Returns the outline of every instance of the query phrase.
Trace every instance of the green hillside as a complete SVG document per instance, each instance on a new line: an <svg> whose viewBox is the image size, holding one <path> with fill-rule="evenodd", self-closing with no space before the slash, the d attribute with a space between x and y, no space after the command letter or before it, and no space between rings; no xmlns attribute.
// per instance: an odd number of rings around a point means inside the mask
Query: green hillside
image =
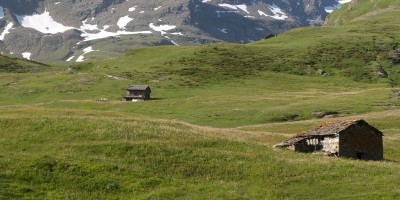
<svg viewBox="0 0 400 200"><path fill-rule="evenodd" d="M41 72L50 70L50 66L45 64L26 60L17 58L13 58L6 56L0 55L0 73L22 73L37 72Z"/></svg>
<svg viewBox="0 0 400 200"><path fill-rule="evenodd" d="M380 26L383 24L390 24L395 26L399 24L399 19L395 16L399 14L400 10L400 2L395 0L370 0L372 1L364 0L356 0L342 6L342 8L334 12L328 16L328 19L325 24L330 26L335 25L351 24L356 25L364 25L368 24L372 28L371 26Z"/></svg>
<svg viewBox="0 0 400 200"><path fill-rule="evenodd" d="M397 174L400 169L400 108L400 66L395 56L400 44L398 2L381 0L352 3L333 13L326 26L296 29L270 39L244 45L222 43L195 47L180 47L170 46L136 49L119 58L67 66L49 66L6 57L0 57L1 66L0 80L0 199L400 199L400 190ZM271 146L295 134L309 129L327 121L353 120L361 118L384 132L384 162L370 162L325 157L275 149ZM152 90L152 100L143 102L121 102L127 84L149 84ZM394 12L380 12L389 8Z"/></svg>

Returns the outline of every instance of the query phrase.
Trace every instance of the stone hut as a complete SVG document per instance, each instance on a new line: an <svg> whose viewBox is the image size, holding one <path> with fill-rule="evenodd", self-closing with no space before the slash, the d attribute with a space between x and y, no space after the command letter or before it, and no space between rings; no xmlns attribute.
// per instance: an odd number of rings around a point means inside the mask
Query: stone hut
<svg viewBox="0 0 400 200"><path fill-rule="evenodd" d="M126 101L140 101L149 100L150 98L151 90L149 86L147 85L129 85L126 89L126 96L125 96L122 98Z"/></svg>
<svg viewBox="0 0 400 200"><path fill-rule="evenodd" d="M318 152L328 156L344 157L365 160L383 160L383 141L382 139L383 133L363 120L356 120L354 121L347 121L335 123L326 123L310 130L297 135L281 143L274 146L275 147L281 147L300 152Z"/></svg>

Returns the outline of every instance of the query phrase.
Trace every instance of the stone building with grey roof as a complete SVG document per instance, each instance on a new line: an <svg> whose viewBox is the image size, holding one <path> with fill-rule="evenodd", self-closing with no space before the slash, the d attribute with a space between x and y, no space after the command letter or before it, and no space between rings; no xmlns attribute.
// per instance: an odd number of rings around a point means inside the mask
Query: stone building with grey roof
<svg viewBox="0 0 400 200"><path fill-rule="evenodd" d="M150 100L151 89L150 88L148 85L129 85L126 89L126 95L122 98L126 101L139 101Z"/></svg>
<svg viewBox="0 0 400 200"><path fill-rule="evenodd" d="M383 160L383 133L363 120L356 120L354 121L348 121L333 123L326 123L310 130L297 135L281 143L274 146L275 147L281 147L300 152L318 152L330 156L344 157L365 160Z"/></svg>

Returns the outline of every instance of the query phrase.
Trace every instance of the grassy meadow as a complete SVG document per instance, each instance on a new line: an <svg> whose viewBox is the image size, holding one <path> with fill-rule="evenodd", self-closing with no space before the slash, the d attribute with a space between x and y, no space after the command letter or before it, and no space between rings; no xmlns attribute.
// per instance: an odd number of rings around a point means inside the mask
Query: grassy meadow
<svg viewBox="0 0 400 200"><path fill-rule="evenodd" d="M350 13L347 5L330 16L326 27L311 27L292 30L277 37L245 45L219 43L195 47L175 47L169 46L134 49L118 59L108 55L105 60L76 64L55 64L49 65L0 56L0 199L399 199L400 143L400 67L391 60L394 50L400 47L399 15L392 15L398 8L397 1L362 1L352 6L361 7L360 11ZM364 119L384 133L384 161L374 162L324 157L274 148L272 146L298 133L328 121ZM152 100L143 102L121 102L127 84L149 84L152 90ZM369 9L373 3L378 10Z"/></svg>

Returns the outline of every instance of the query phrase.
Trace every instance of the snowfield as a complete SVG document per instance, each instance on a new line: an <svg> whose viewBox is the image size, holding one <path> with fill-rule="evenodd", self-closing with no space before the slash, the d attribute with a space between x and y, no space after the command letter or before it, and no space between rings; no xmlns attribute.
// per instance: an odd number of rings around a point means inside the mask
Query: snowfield
<svg viewBox="0 0 400 200"><path fill-rule="evenodd" d="M28 59L26 60L31 60L31 55L33 55L29 52L25 52L23 53L22 54L23 58Z"/></svg>
<svg viewBox="0 0 400 200"><path fill-rule="evenodd" d="M13 26L13 23L11 22L9 22L0 36L0 41L3 41L5 37L8 33L11 33L9 32Z"/></svg>
<svg viewBox="0 0 400 200"><path fill-rule="evenodd" d="M327 13L331 13L335 10L341 8L342 4L349 3L353 0L339 0L336 5L328 6L324 8Z"/></svg>
<svg viewBox="0 0 400 200"><path fill-rule="evenodd" d="M22 16L16 15L16 17L19 23L24 27L28 28L32 28L42 33L47 34L53 34L62 33L68 30L73 29L75 28L73 27L69 27L55 21L53 19L48 11L46 11L42 14L35 14L28 16L29 15L24 15Z"/></svg>

